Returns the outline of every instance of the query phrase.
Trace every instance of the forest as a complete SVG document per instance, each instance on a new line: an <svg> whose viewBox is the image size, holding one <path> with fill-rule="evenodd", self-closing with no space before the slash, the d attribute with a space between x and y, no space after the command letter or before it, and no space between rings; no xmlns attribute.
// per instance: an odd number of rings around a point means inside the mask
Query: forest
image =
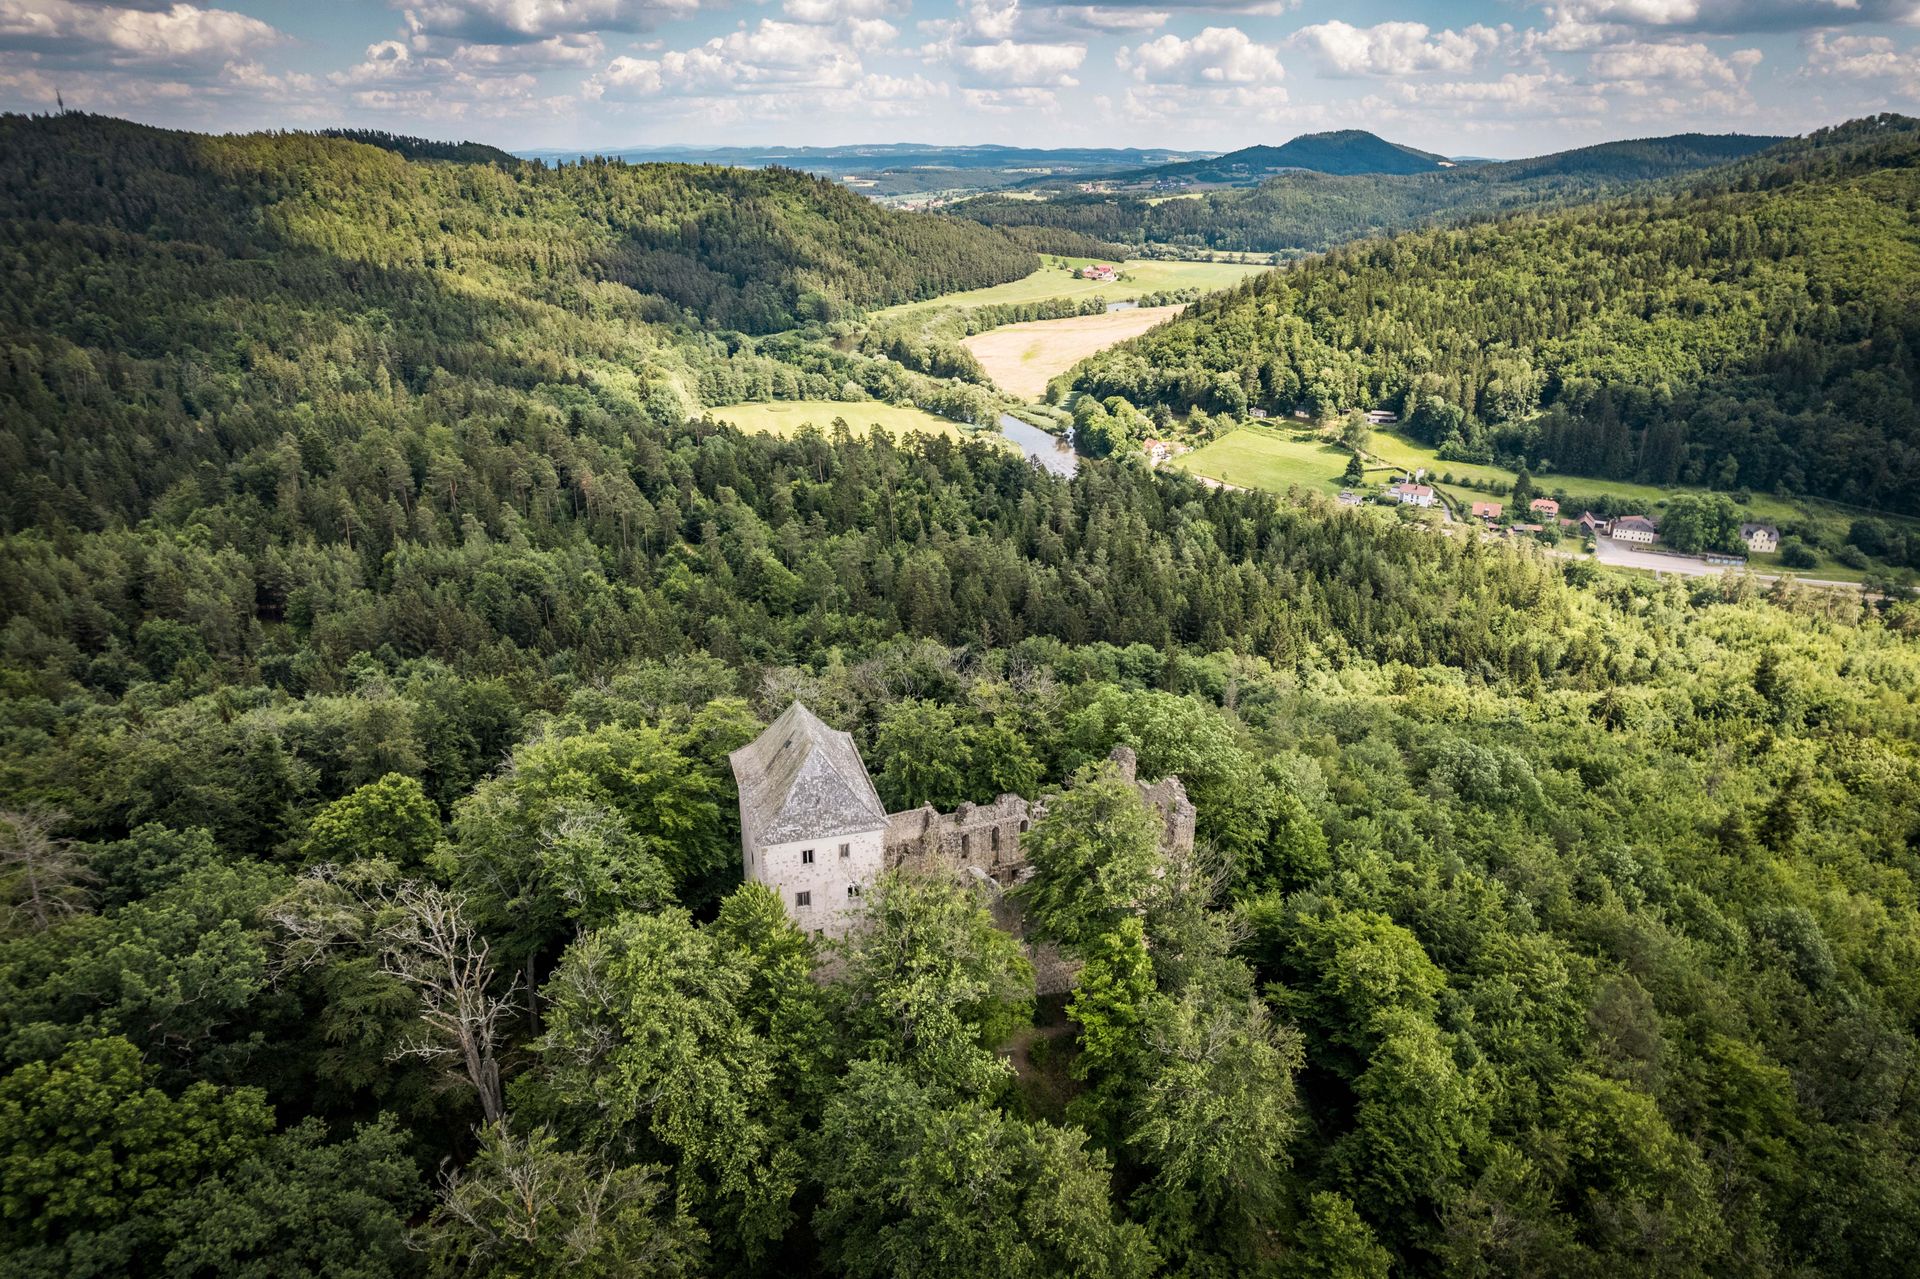
<svg viewBox="0 0 1920 1279"><path fill-rule="evenodd" d="M200 139L63 116L7 122L0 197L43 213L6 220L6 289L0 553L0 1267L17 1276L1320 1276L1905 1275L1920 1241L1920 605L1727 579L1657 580L1432 532L1373 512L1210 488L1127 460L1086 460L1069 481L984 441L834 431L751 437L704 419L677 379L807 377L784 345L713 331L556 271L551 296L507 286L594 242L517 240L421 193L468 182L504 201L516 176L315 138ZM1030 963L970 880L888 878L844 944L803 934L768 889L743 884L729 753L797 697L856 739L889 807L1057 794L1025 844L1029 926L1084 966L1066 1000L1037 998ZM1198 847L1176 860L1102 761L1116 744L1183 780L1198 812ZM742 176L568 166L513 198L621 202L659 182L732 189ZM912 294L929 263L877 246L861 298ZM717 275L728 258L690 233L677 252ZM804 207L811 185L758 178Z"/></svg>
<svg viewBox="0 0 1920 1279"><path fill-rule="evenodd" d="M1348 172L1313 154L1299 158L1311 169L1277 175L1250 189L1209 190L1168 198L1163 194L1080 194L1058 189L1041 201L990 194L956 204L953 214L1002 228L1049 228L1124 243L1146 254L1180 248L1304 255L1372 236L1516 211L1579 204L1684 176L1754 154L1782 140L1770 137L1692 134L1598 145L1531 159L1468 165L1436 171ZM1188 165L1168 171L1193 170L1201 181L1210 175L1205 165ZM1249 152L1279 154L1287 149L1253 148Z"/></svg>
<svg viewBox="0 0 1920 1279"><path fill-rule="evenodd" d="M1451 461L1505 460L1543 471L1820 496L1906 514L1920 513L1920 387L1920 252L1912 222L1920 200L1920 120L1883 116L1820 132L1700 177L1680 194L1653 194L1353 243L1198 302L1173 323L1093 357L1076 370L1069 388L1134 405L1238 413L1250 407L1331 414L1387 407Z"/></svg>

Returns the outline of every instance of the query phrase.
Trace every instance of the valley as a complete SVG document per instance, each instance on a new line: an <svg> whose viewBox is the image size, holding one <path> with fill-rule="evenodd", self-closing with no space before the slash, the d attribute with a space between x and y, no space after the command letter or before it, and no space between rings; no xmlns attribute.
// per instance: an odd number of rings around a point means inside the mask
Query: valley
<svg viewBox="0 0 1920 1279"><path fill-rule="evenodd" d="M0 99L70 76L226 125L262 91L286 101L230 132L168 127L42 104L0 118L0 1273L25 1279L1492 1279L1903 1279L1920 1244L1920 119L1872 113L1787 138L1700 132L1590 143L1612 108L1691 101L1698 128L1789 120L1846 92L1846 65L1904 66L1883 11L1745 14L1624 6L1549 30L1510 6L1461 31L1293 12L785 6L764 16L545 4L314 9L294 35L243 9L22 2L0 15ZM1299 119L1387 119L1408 132L1271 135L1262 100ZM949 136L1069 138L1080 113L1120 136L1077 151L943 142ZM1562 150L1509 162L1448 159L1460 146L1542 136ZM487 140L436 139L408 117L484 126ZM628 161L585 144L662 131ZM854 126L935 141L840 146Z"/></svg>

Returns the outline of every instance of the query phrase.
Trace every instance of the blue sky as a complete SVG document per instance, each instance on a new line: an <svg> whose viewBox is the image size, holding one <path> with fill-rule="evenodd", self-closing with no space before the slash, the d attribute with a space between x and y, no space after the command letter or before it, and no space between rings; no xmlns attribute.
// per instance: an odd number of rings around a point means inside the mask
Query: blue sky
<svg viewBox="0 0 1920 1279"><path fill-rule="evenodd" d="M222 130L345 124L494 142L514 149L680 143L819 144L898 141L1229 148L1328 128L1361 127L1444 154L1524 156L1610 138L1687 131L1795 132L1880 110L1920 113L1920 0L1480 0L1419 4L1363 0L1104 0L482 0L141 0L0 0L0 110L49 110L57 89L70 105L173 126Z"/></svg>

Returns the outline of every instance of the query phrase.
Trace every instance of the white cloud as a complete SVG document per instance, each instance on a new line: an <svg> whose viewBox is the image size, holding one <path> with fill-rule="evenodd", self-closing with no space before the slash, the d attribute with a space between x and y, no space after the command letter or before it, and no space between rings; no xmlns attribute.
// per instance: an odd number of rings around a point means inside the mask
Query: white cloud
<svg viewBox="0 0 1920 1279"><path fill-rule="evenodd" d="M1131 49L1121 48L1116 59L1118 66L1142 82L1205 84L1252 84L1277 82L1284 77L1284 69L1275 47L1257 43L1236 27L1208 27L1189 40L1170 34Z"/></svg>
<svg viewBox="0 0 1920 1279"><path fill-rule="evenodd" d="M1737 86L1743 84L1763 56L1758 49L1744 49L1723 58L1702 43L1653 43L1637 42L1597 51L1589 61L1590 74L1604 86L1616 86L1626 92L1642 93L1650 81L1668 81L1691 85Z"/></svg>
<svg viewBox="0 0 1920 1279"><path fill-rule="evenodd" d="M1502 43L1502 32L1478 23L1461 31L1433 31L1423 23L1398 21L1362 28L1337 20L1301 28L1289 41L1292 45L1313 50L1330 71L1343 75L1400 76L1433 71L1457 73L1470 70Z"/></svg>
<svg viewBox="0 0 1920 1279"><path fill-rule="evenodd" d="M72 0L0 0L0 41L10 48L30 50L77 62L102 61L114 65L204 63L221 65L250 51L283 41L283 34L266 22L238 12L176 3L164 9L140 9L77 3Z"/></svg>
<svg viewBox="0 0 1920 1279"><path fill-rule="evenodd" d="M1551 19L1578 24L1613 24L1631 27L1728 33L1779 30L1810 30L1857 23L1914 22L1920 15L1920 5L1914 0L1558 0L1545 6Z"/></svg>
<svg viewBox="0 0 1920 1279"><path fill-rule="evenodd" d="M848 23L848 31L855 49L861 52L876 52L889 48L898 37L899 31L892 23L880 18L856 19Z"/></svg>
<svg viewBox="0 0 1920 1279"><path fill-rule="evenodd" d="M1024 43L1003 39L990 44L955 46L951 52L952 60L960 67L980 78L1011 87L1072 87L1078 83L1073 74L1085 60L1087 49L1081 44Z"/></svg>
<svg viewBox="0 0 1920 1279"><path fill-rule="evenodd" d="M554 35L646 30L662 19L690 15L701 7L700 0L426 0L405 10L410 31L420 37L449 37L482 43L519 43L541 40Z"/></svg>
<svg viewBox="0 0 1920 1279"><path fill-rule="evenodd" d="M910 6L897 0L784 0L783 11L795 21L826 25L855 20L879 19L904 13Z"/></svg>
<svg viewBox="0 0 1920 1279"><path fill-rule="evenodd" d="M662 95L699 96L727 93L753 94L802 88L843 90L861 79L862 65L846 41L828 27L764 19L752 28L743 28L690 49L665 51L656 58L617 57L586 86L589 97Z"/></svg>
<svg viewBox="0 0 1920 1279"><path fill-rule="evenodd" d="M1806 43L1807 54L1803 73L1810 76L1843 78L1850 81L1892 79L1900 81L1902 91L1910 95L1920 95L1920 48L1901 48L1889 37L1831 36L1826 33L1816 33Z"/></svg>
<svg viewBox="0 0 1920 1279"><path fill-rule="evenodd" d="M466 44L458 46L450 57L453 63L476 70L491 69L511 70L596 65L605 57L605 47L597 33L578 33L552 36L536 42L509 44Z"/></svg>

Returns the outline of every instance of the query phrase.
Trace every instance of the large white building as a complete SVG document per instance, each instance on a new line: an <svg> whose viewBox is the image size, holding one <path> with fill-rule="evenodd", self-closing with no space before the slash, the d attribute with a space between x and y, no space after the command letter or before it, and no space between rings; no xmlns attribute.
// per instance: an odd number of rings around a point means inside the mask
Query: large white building
<svg viewBox="0 0 1920 1279"><path fill-rule="evenodd" d="M731 754L730 762L739 789L744 878L773 886L782 896L790 916L803 927L837 937L846 930L866 888L883 872L889 819L849 733L829 728L796 701L755 741Z"/></svg>

